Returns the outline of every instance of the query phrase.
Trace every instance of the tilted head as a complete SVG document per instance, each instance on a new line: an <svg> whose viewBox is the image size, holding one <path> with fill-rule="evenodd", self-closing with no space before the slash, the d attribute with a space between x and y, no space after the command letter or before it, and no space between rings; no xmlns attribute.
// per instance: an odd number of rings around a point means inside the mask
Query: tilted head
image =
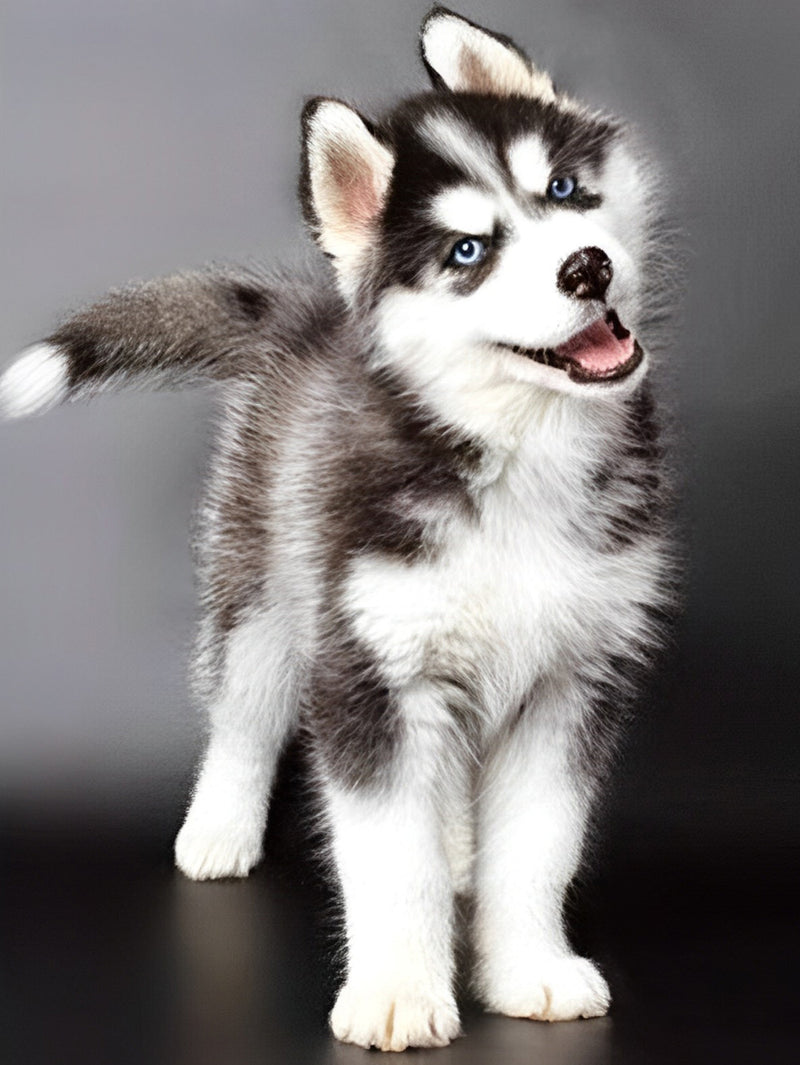
<svg viewBox="0 0 800 1065"><path fill-rule="evenodd" d="M435 90L404 101L375 125L338 100L315 99L305 107L303 195L305 215L323 250L332 258L343 293L374 308L382 357L422 386L436 387L457 380L463 389L515 382L583 395L627 391L641 379L646 359L637 339L647 267L650 183L619 122L590 112L559 92L510 40L493 34L438 6L426 17L421 34L422 56Z"/></svg>

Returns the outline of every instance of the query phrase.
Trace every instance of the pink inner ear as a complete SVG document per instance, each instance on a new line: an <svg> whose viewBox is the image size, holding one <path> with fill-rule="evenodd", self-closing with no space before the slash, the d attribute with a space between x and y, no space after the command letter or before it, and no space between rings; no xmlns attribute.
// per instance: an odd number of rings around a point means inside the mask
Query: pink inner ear
<svg viewBox="0 0 800 1065"><path fill-rule="evenodd" d="M340 223L345 226L361 229L368 228L382 208L381 192L377 186L376 176L370 166L369 161L340 144L333 144L328 147L326 160L337 210L340 215Z"/></svg>
<svg viewBox="0 0 800 1065"><path fill-rule="evenodd" d="M496 79L489 68L481 60L475 51L465 48L460 58L459 70L463 83L473 92L489 95L496 93Z"/></svg>

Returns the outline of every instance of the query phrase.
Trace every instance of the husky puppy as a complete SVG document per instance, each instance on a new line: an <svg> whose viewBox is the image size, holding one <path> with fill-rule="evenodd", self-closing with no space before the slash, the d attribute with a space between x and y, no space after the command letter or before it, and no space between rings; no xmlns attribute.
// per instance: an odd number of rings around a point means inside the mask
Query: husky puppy
<svg viewBox="0 0 800 1065"><path fill-rule="evenodd" d="M120 387L178 387L217 381L226 403L198 540L202 613L194 677L210 716L210 740L175 852L178 867L192 879L245 876L260 859L269 797L280 752L298 729L305 733L324 808L346 917L347 971L330 1019L338 1039L386 1050L445 1045L460 1032L454 989L454 899L459 892L473 896L474 986L489 1011L551 1021L603 1015L610 1005L607 984L594 964L570 951L562 912L565 892L577 870L589 816L638 673L658 641L655 619L670 595L659 443L648 385L646 331L655 277L652 185L621 124L588 111L555 88L514 43L437 6L422 24L421 52L434 86L372 123L338 99L315 98L304 108L301 196L305 219L333 268L284 278L233 268L183 274L113 292L20 356L0 381L3 410L12 418Z"/></svg>

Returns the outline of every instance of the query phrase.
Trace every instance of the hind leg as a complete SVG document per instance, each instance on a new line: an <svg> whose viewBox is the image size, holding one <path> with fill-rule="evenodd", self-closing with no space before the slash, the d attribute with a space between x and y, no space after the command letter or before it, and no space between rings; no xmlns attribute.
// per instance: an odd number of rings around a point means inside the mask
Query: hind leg
<svg viewBox="0 0 800 1065"><path fill-rule="evenodd" d="M210 709L210 737L187 816L175 843L176 865L187 876L195 880L246 876L261 857L269 797L279 756L297 717L297 693L287 630L274 615L266 611L236 628L229 637L223 678Z"/></svg>

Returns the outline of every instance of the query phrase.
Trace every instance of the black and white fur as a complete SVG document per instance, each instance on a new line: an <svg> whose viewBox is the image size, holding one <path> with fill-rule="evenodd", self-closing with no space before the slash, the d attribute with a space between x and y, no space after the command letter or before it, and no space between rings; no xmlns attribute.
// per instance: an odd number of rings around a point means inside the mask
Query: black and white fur
<svg viewBox="0 0 800 1065"><path fill-rule="evenodd" d="M269 795L281 749L298 729L306 735L326 815L346 916L347 969L330 1021L339 1039L387 1050L447 1044L460 1030L454 991L454 896L463 891L474 896L475 985L488 1010L550 1021L602 1015L610 1005L607 984L593 962L573 955L565 935L562 900L580 862L587 822L639 672L658 641L655 619L668 601L670 579L658 437L646 376L648 317L659 288L651 180L623 127L561 95L513 43L437 7L422 25L422 54L435 86L372 123L340 101L316 98L305 108L302 198L306 219L334 269L287 278L234 269L185 274L120 290L74 317L12 364L0 381L0 402L9 417L124 386L173 387L219 381L226 403L198 540L203 610L195 666L196 689L210 712L210 740L176 850L177 866L192 879L245 876L261 857ZM587 374L555 350L612 310L619 330L638 337L636 359L617 373ZM454 265L451 248L470 237L481 237L488 253L477 266ZM555 176L574 178L576 193L562 204L548 193Z"/></svg>

